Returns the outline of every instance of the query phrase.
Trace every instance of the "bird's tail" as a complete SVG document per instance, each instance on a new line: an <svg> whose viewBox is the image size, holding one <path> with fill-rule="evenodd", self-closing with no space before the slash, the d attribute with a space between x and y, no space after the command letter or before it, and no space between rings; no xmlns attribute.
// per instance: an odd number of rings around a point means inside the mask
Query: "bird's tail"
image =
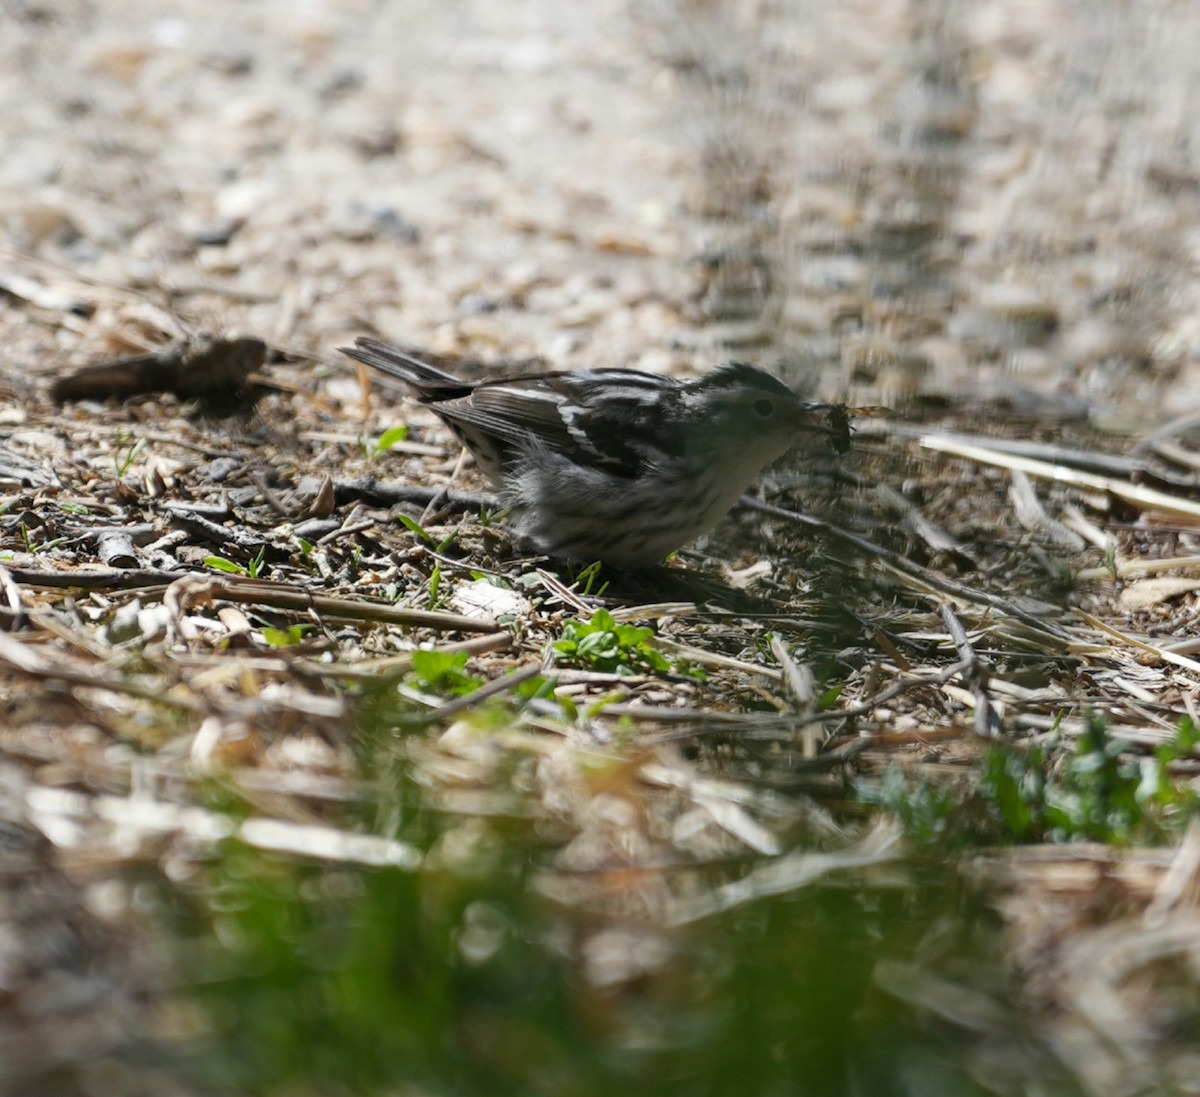
<svg viewBox="0 0 1200 1097"><path fill-rule="evenodd" d="M403 381L423 395L436 399L446 399L469 392L472 385L429 364L400 348L369 337L358 337L353 347L338 348L342 353L377 370Z"/></svg>

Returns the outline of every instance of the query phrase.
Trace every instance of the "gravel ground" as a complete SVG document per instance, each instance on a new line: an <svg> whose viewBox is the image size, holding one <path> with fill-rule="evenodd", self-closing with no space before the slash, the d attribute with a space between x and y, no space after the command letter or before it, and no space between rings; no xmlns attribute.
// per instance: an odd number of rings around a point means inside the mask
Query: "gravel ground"
<svg viewBox="0 0 1200 1097"><path fill-rule="evenodd" d="M187 4L7 0L0 56L7 153L0 165L0 230L9 247L0 270L43 280L95 279L108 289L88 320L0 300L9 372L44 372L162 338L163 311L189 326L245 333L320 354L364 327L443 351L670 370L700 369L732 353L772 362L825 393L900 403L915 395L1060 396L1103 410L1189 408L1198 343L1193 221L1200 195L1194 126L1200 10L1188 3L861 2L848 4L622 3L255 2Z"/></svg>

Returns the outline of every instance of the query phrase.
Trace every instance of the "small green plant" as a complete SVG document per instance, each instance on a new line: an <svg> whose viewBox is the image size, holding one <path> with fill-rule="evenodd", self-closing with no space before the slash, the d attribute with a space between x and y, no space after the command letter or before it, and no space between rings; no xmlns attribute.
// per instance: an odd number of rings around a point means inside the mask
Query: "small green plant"
<svg viewBox="0 0 1200 1097"><path fill-rule="evenodd" d="M244 566L226 558L218 556L211 556L204 559L205 566L217 571L256 579L261 577L265 568L265 545L260 548L257 555Z"/></svg>
<svg viewBox="0 0 1200 1097"><path fill-rule="evenodd" d="M996 750L986 759L981 789L1015 839L1059 842L1089 840L1125 845L1134 840L1162 841L1183 816L1197 808L1196 794L1178 790L1168 778L1167 765L1194 744L1194 732L1182 729L1175 743L1160 749L1156 755L1139 757L1128 754L1128 744L1110 735L1105 719L1091 713L1072 753L1068 755L1059 775L1047 777L1046 757L1039 748L1024 755Z"/></svg>
<svg viewBox="0 0 1200 1097"><path fill-rule="evenodd" d="M1103 562L1104 566L1109 573L1114 582L1120 581L1120 570L1117 556L1116 543L1110 539L1105 542Z"/></svg>
<svg viewBox="0 0 1200 1097"><path fill-rule="evenodd" d="M67 538L55 538L44 542L38 541L26 523L21 522L19 527L25 550L29 554L34 555L49 551L65 542Z"/></svg>
<svg viewBox="0 0 1200 1097"><path fill-rule="evenodd" d="M602 561L595 561L579 572L576 578L577 584L583 584L581 594L585 597L593 597L593 587L602 573ZM594 593L596 597L602 597L609 585L606 580Z"/></svg>
<svg viewBox="0 0 1200 1097"><path fill-rule="evenodd" d="M264 543L260 548L255 557L251 559L247 567L248 572L250 577L255 579L259 578L264 574L265 568L265 555L266 547Z"/></svg>
<svg viewBox="0 0 1200 1097"><path fill-rule="evenodd" d="M537 675L517 685L512 691L512 696L522 703L527 703L533 700L546 700L554 698L557 683L554 678L541 675Z"/></svg>
<svg viewBox="0 0 1200 1097"><path fill-rule="evenodd" d="M205 566L220 572L244 576L248 575L247 568L235 562L219 556L211 556L204 558Z"/></svg>
<svg viewBox="0 0 1200 1097"><path fill-rule="evenodd" d="M282 629L266 626L260 630L260 634L270 648L284 648L296 646L302 642L307 633L313 629L314 625L306 623L297 623Z"/></svg>
<svg viewBox="0 0 1200 1097"><path fill-rule="evenodd" d="M62 512L75 516L85 516L89 513L89 509L86 505L78 503L61 502L57 505Z"/></svg>
<svg viewBox="0 0 1200 1097"><path fill-rule="evenodd" d="M113 457L114 467L118 478L123 478L132 466L147 448L148 440L144 437L138 439L128 448L117 450Z"/></svg>
<svg viewBox="0 0 1200 1097"><path fill-rule="evenodd" d="M432 570L429 581L427 604L430 611L439 609L446 600L446 596L442 592L442 570L440 566L435 566Z"/></svg>
<svg viewBox="0 0 1200 1097"><path fill-rule="evenodd" d="M417 521L406 515L400 513L397 517L401 524L420 540L432 547L435 552L441 553L450 547L458 535L458 531L454 530L443 540L439 541L422 527Z"/></svg>
<svg viewBox="0 0 1200 1097"><path fill-rule="evenodd" d="M297 545L300 551L302 565L313 575L320 575L320 566L315 554L315 544L301 537L296 537Z"/></svg>
<svg viewBox="0 0 1200 1097"><path fill-rule="evenodd" d="M414 650L411 656L413 675L419 687L434 692L461 695L473 692L483 684L482 680L467 673L465 669L470 657L467 652L445 652L422 650Z"/></svg>
<svg viewBox="0 0 1200 1097"><path fill-rule="evenodd" d="M362 454L366 460L373 461L386 454L398 444L407 438L409 431L408 425L398 425L383 432L378 438L371 440L363 438L359 443Z"/></svg>
<svg viewBox="0 0 1200 1097"><path fill-rule="evenodd" d="M885 771L881 784L860 788L860 800L882 806L899 820L909 840L918 847L954 843L964 837L964 828L960 822L961 796L951 787L908 772L895 764Z"/></svg>
<svg viewBox="0 0 1200 1097"><path fill-rule="evenodd" d="M627 675L650 673L668 673L673 669L670 661L653 646L654 631L647 627L618 624L607 610L598 609L588 621L567 621L561 639L553 643L555 661L597 671Z"/></svg>
<svg viewBox="0 0 1200 1097"><path fill-rule="evenodd" d="M845 684L841 683L828 689L818 698L817 707L819 711L824 712L832 710L841 696L845 688Z"/></svg>
<svg viewBox="0 0 1200 1097"><path fill-rule="evenodd" d="M898 768L889 771L880 787L863 786L860 799L883 805L900 819L910 837L918 844L942 841L956 845L1094 841L1120 845L1162 842L1179 833L1200 808L1200 794L1171 780L1169 766L1194 751L1200 735L1190 719L1181 720L1175 741L1161 746L1151 755L1130 753L1129 744L1110 734L1104 717L1091 713L1081 734L1062 758L1052 759L1055 744L1018 749L1007 746L992 747L983 757L972 788L964 793L906 776Z"/></svg>

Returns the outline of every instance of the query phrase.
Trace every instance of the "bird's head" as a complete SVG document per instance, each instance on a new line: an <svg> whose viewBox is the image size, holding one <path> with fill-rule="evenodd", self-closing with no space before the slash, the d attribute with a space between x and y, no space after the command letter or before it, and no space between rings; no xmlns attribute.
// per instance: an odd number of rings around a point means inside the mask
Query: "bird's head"
<svg viewBox="0 0 1200 1097"><path fill-rule="evenodd" d="M743 363L723 366L686 386L681 394L680 412L692 437L693 451L708 445L712 450L739 462L756 462L760 467L784 453L798 442L815 434L831 434L836 448L840 431L830 422L831 405L806 402L778 379L760 368Z"/></svg>

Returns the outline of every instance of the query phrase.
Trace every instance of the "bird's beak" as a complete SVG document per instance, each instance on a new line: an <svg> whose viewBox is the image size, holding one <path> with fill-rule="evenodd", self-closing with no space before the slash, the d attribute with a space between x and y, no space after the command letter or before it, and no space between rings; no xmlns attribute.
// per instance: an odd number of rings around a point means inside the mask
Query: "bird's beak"
<svg viewBox="0 0 1200 1097"><path fill-rule="evenodd" d="M833 447L839 453L845 453L850 447L850 423L845 405L822 403L809 403L797 412L794 422L796 429L806 434L820 433L829 436Z"/></svg>

